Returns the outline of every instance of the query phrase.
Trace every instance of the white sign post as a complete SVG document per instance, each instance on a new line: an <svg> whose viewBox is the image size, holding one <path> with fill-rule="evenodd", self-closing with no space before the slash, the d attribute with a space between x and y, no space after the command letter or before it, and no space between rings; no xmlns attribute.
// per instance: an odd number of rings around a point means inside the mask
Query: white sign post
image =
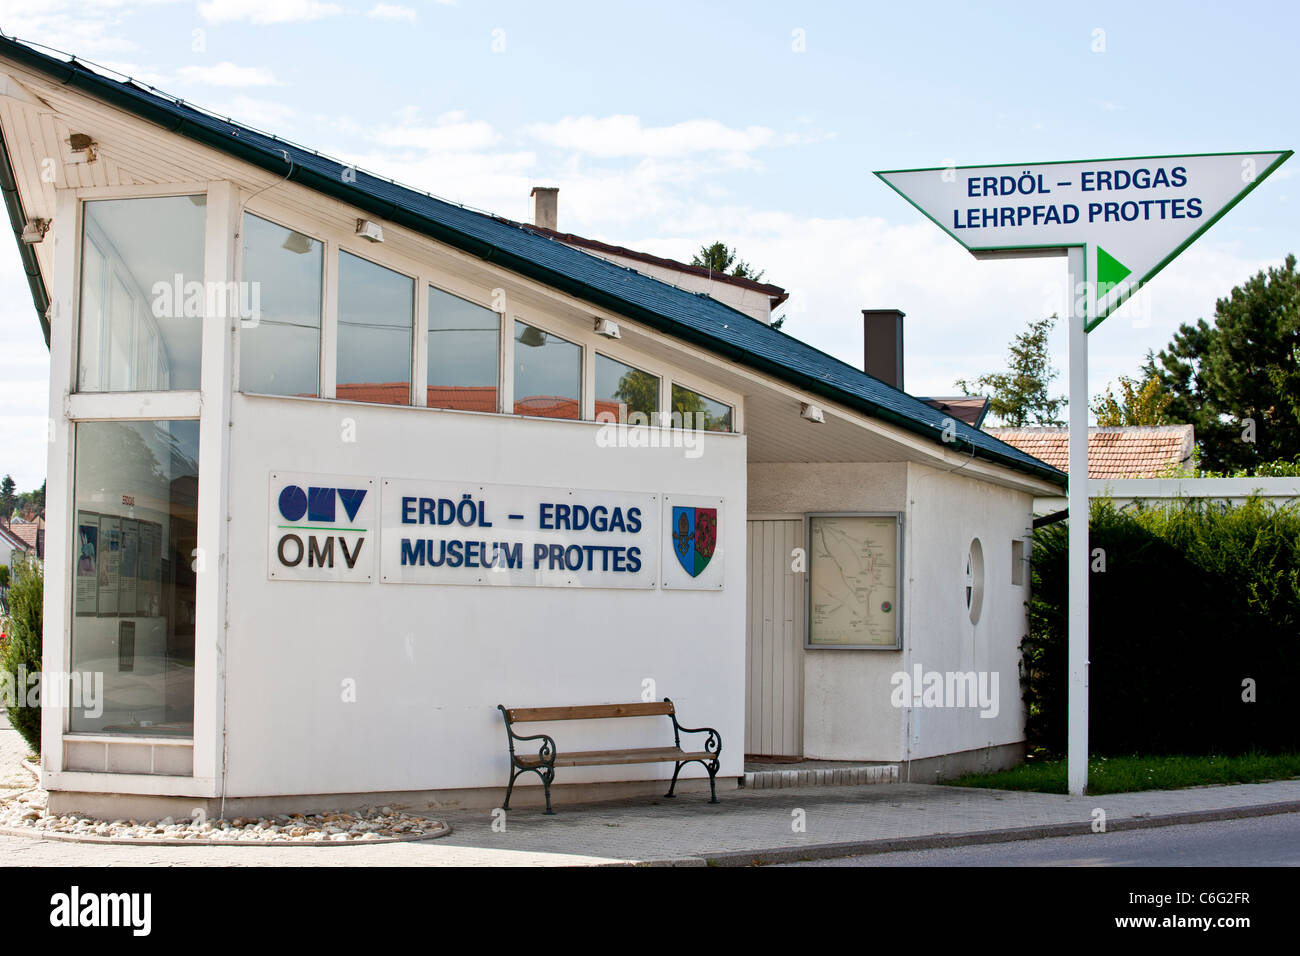
<svg viewBox="0 0 1300 956"><path fill-rule="evenodd" d="M978 258L1066 257L1068 278L1069 386L1069 549L1068 670L1069 674L1067 775L1070 794L1084 794L1087 786L1088 728L1088 441L1087 334L1293 154L1290 150L1037 163L979 167L949 167L876 172L877 176Z"/></svg>

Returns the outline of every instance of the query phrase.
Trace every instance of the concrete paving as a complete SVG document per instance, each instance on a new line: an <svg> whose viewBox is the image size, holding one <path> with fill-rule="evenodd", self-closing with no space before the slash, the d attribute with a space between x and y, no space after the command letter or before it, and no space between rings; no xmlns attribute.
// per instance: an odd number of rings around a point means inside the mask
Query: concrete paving
<svg viewBox="0 0 1300 956"><path fill-rule="evenodd" d="M1104 811L1107 831L1300 811L1300 779L1259 784L1081 797L911 784L889 784L727 791L714 806L701 793L591 805L562 805L551 818L536 809L513 810L504 816L477 810L436 814L454 827L451 836L431 842L366 846L124 846L66 842L0 835L0 867L28 865L103 866L138 865L286 866L549 866L645 863L741 865L1089 833L1098 809ZM5 738L15 732L0 728L0 755L23 749Z"/></svg>

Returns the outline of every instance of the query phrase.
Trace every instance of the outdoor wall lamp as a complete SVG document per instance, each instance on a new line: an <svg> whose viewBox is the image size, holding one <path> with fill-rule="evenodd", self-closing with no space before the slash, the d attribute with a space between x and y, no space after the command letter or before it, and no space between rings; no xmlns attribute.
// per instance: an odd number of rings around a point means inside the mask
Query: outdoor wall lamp
<svg viewBox="0 0 1300 956"><path fill-rule="evenodd" d="M356 223L356 230L355 234L360 237L372 242L383 242L384 240L382 228L379 224L367 219L358 219Z"/></svg>
<svg viewBox="0 0 1300 956"><path fill-rule="evenodd" d="M21 242L30 245L40 243L50 227L50 220L41 218L35 218L27 221L21 233Z"/></svg>

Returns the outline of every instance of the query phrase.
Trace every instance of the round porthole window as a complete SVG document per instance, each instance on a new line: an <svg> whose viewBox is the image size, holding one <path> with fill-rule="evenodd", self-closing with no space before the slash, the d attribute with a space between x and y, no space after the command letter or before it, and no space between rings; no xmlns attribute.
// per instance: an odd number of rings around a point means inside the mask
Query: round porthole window
<svg viewBox="0 0 1300 956"><path fill-rule="evenodd" d="M965 598L971 624L978 623L981 613L984 588L984 561L980 540L976 537L971 543L967 557L965 577Z"/></svg>

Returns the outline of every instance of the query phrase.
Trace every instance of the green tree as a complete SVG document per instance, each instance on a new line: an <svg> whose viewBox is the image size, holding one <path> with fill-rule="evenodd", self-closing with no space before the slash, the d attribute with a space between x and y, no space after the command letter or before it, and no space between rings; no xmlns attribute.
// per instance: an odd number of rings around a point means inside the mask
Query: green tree
<svg viewBox="0 0 1300 956"><path fill-rule="evenodd" d="M1107 386L1105 393L1094 398L1091 408L1095 415L1099 426L1150 426L1174 424L1167 411L1174 398L1165 388L1154 366L1154 355L1149 351L1139 379L1123 376L1119 377L1120 397L1116 398L1111 387Z"/></svg>
<svg viewBox="0 0 1300 956"><path fill-rule="evenodd" d="M693 258L691 265L708 269L713 272L761 282L766 270L759 271L754 269L744 260L737 261L737 250L730 248L720 241L708 246L702 246Z"/></svg>
<svg viewBox="0 0 1300 956"><path fill-rule="evenodd" d="M1182 323L1166 350L1160 351L1158 373L1164 388L1173 396L1168 410L1173 420L1194 424L1203 469L1228 473L1244 469L1250 475L1266 462L1295 460L1300 454L1300 279L1294 255L1288 255L1282 266L1262 270L1216 303L1213 326L1199 318L1195 325Z"/></svg>
<svg viewBox="0 0 1300 956"><path fill-rule="evenodd" d="M702 246L692 259L691 265L708 269L713 272L750 280L756 282L762 282L766 270L755 270L749 263L738 259L738 251L719 241L707 246ZM786 318L784 314L771 320L771 328L780 329Z"/></svg>
<svg viewBox="0 0 1300 956"><path fill-rule="evenodd" d="M0 669L10 675L6 682L15 689L15 694L26 691L26 684L19 684L19 678L41 671L43 595L43 571L41 563L33 558L15 558L12 569L13 580L8 593L8 620L5 629L7 638L0 646ZM7 709L10 722L20 733L34 752L40 753L40 706L26 706L21 695Z"/></svg>
<svg viewBox="0 0 1300 956"><path fill-rule="evenodd" d="M1031 424L1046 425L1061 425L1060 409L1068 403L1064 396L1049 397L1050 384L1060 373L1051 366L1048 350L1048 335L1058 318L1054 315L1029 323L1027 331L1017 334L1008 351L1008 371L983 374L975 379L973 384L964 379L957 380L954 386L966 394L977 395L989 398L991 412L1006 426L1019 427Z"/></svg>
<svg viewBox="0 0 1300 956"><path fill-rule="evenodd" d="M0 516L7 518L11 515L16 504L16 483L10 474L6 474L0 482Z"/></svg>

